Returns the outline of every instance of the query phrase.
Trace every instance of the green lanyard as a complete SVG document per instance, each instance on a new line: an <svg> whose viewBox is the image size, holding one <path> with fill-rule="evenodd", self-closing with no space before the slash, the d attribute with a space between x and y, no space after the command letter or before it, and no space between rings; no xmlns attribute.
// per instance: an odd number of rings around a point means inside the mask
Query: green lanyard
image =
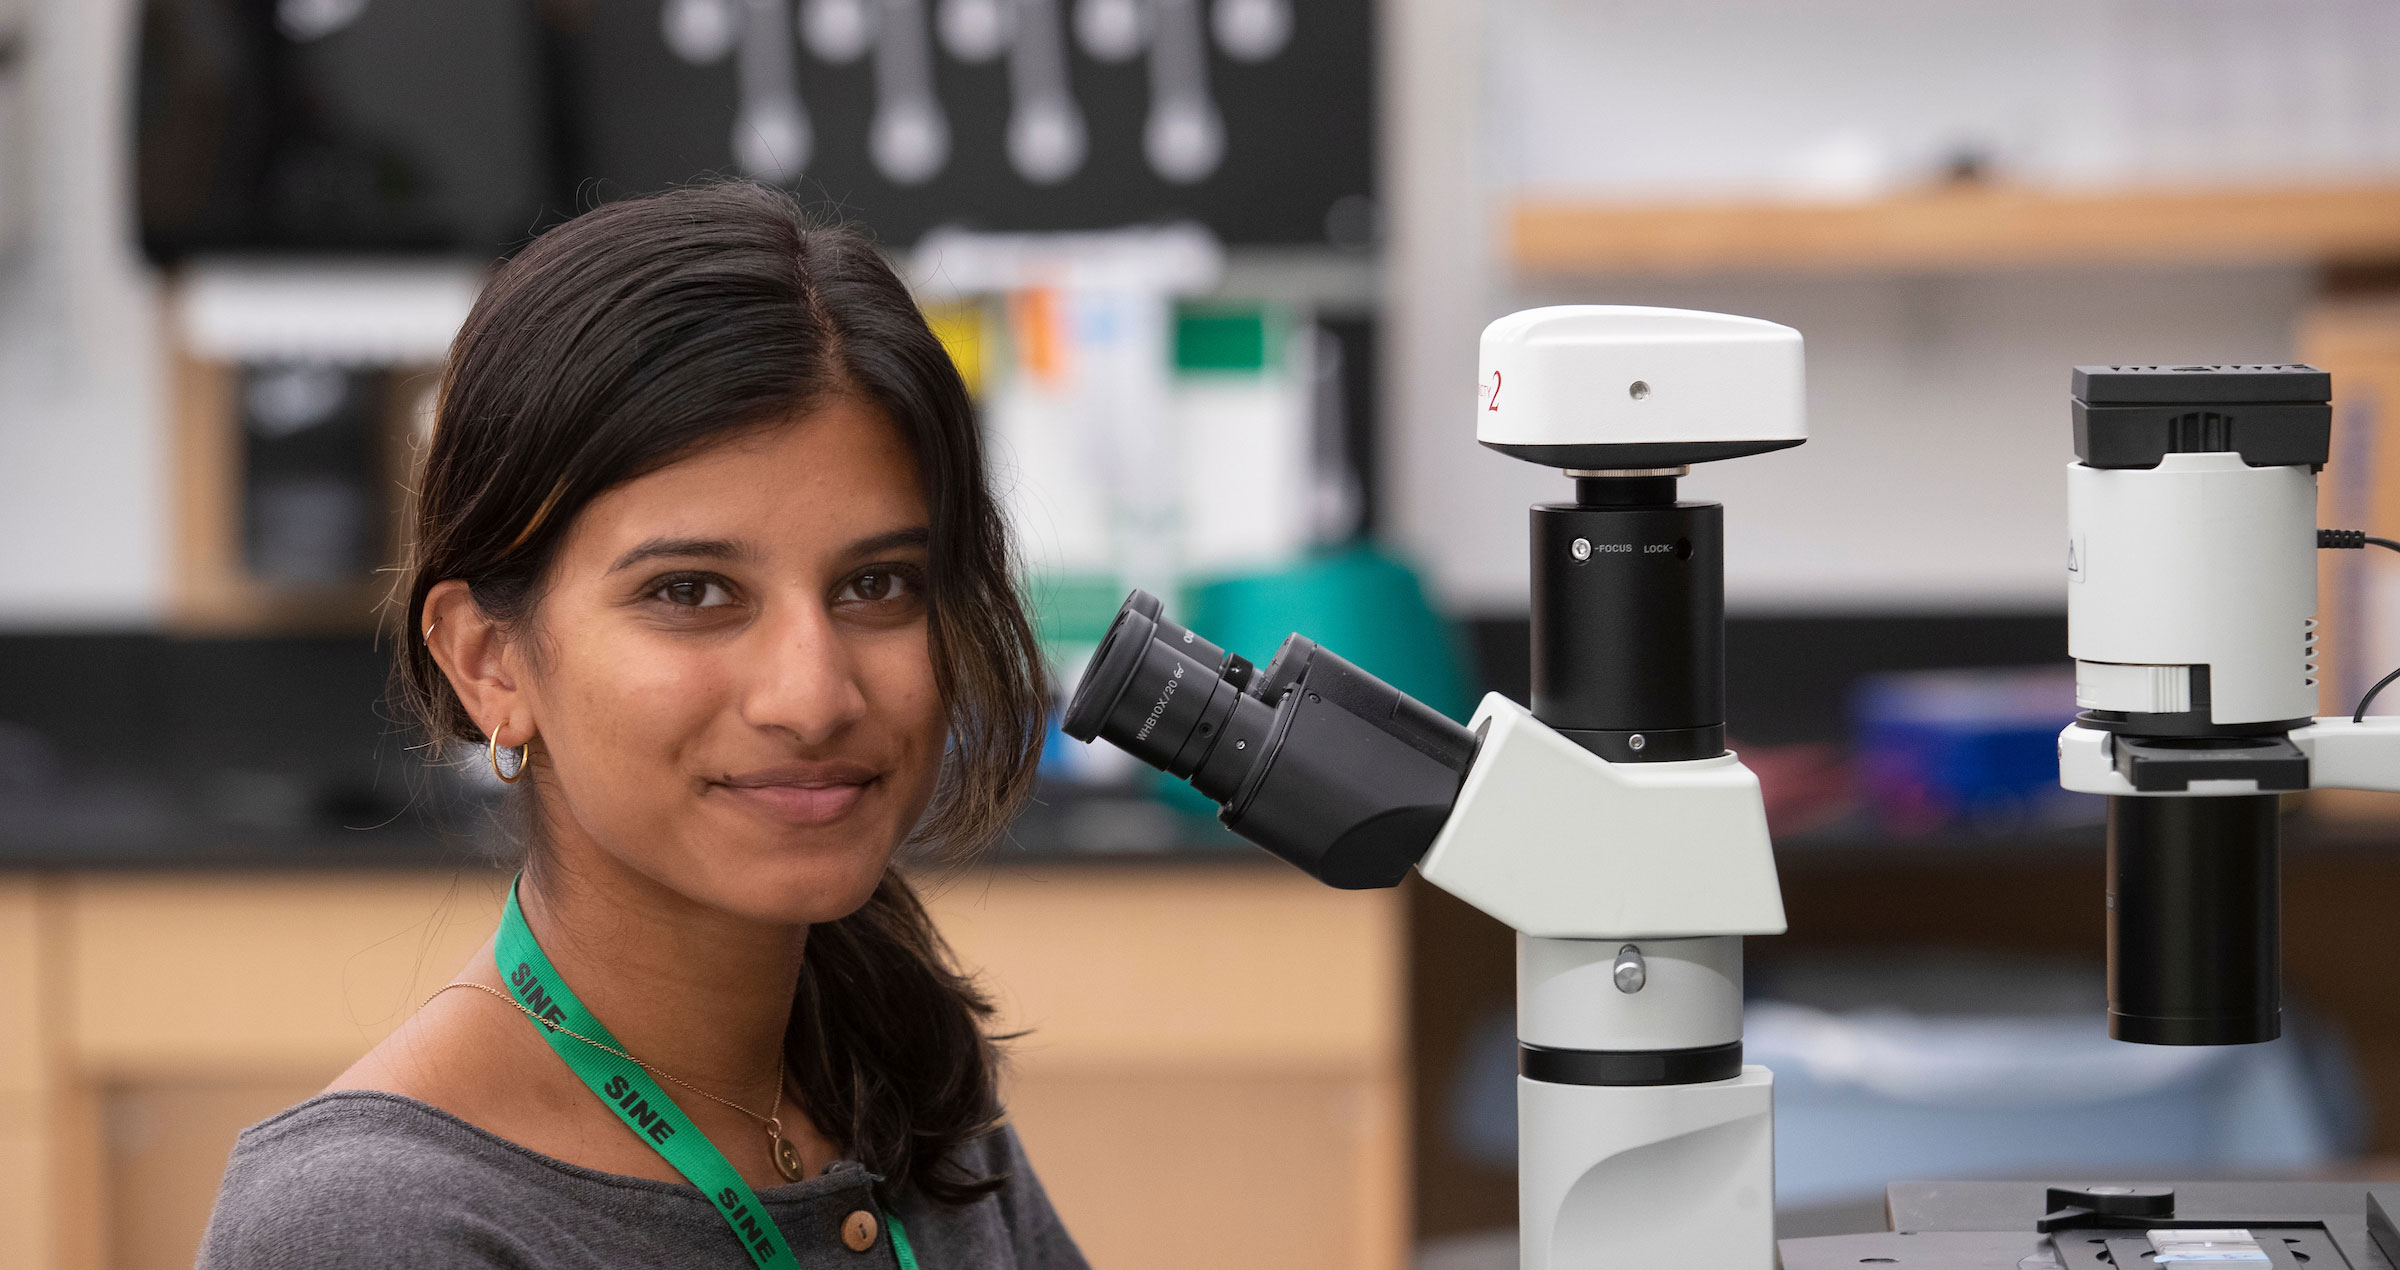
<svg viewBox="0 0 2400 1270"><path fill-rule="evenodd" d="M619 1050L624 1048L583 1005L545 955L524 921L513 882L495 942L495 963L510 993L535 1017L545 1021L543 1035L572 1071L634 1132L714 1203L755 1266L766 1270L800 1270L797 1260L750 1186L640 1065L565 1035L569 1030ZM897 1215L886 1212L884 1218L901 1270L917 1270L917 1262Z"/></svg>

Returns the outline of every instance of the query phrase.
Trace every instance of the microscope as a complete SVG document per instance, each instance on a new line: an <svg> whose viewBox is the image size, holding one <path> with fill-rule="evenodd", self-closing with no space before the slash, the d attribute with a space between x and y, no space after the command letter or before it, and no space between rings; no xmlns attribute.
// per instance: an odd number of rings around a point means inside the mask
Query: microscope
<svg viewBox="0 0 2400 1270"><path fill-rule="evenodd" d="M2330 376L2310 366L2084 366L2074 370L2076 462L2069 466L2069 651L2076 664L2078 719L2060 735L2061 784L2108 797L2109 1023L2118 1040L2171 1045L2247 1044L2280 1035L2279 796L2311 788L2400 789L2400 719L2366 719L2369 695L2350 718L2313 718L2318 702L2316 550L2366 546L2365 533L2317 528L2316 479L2330 451Z"/></svg>
<svg viewBox="0 0 2400 1270"><path fill-rule="evenodd" d="M2400 791L2400 718L2367 718L2379 682L2347 717L2318 717L2316 551L2400 544L2317 524L2317 477L2330 455L2330 376L2307 365L2077 366L2072 379L2075 462L2068 466L2067 598L2079 713L2058 740L2062 786L2107 797L2106 876L2108 1027L2117 1040L2154 1045L2233 1045L2280 1036L2280 796L2315 787ZM2400 1187L2338 1182L1898 1182L1887 1193L1890 1233L1784 1241L1785 1270L1831 1270L1873 1263L1955 1270L2100 1270L2200 1261L2285 1270L2400 1266Z"/></svg>
<svg viewBox="0 0 2400 1270"><path fill-rule="evenodd" d="M1108 740L1216 800L1227 827L1337 888L1392 887L1413 869L1518 933L1520 1263L1527 1270L1677 1267L1812 1270L1888 1265L1936 1270L2114 1270L2192 1260L2288 1270L2400 1266L2400 1187L2330 1182L1897 1182L1889 1190L1890 1232L1774 1240L1771 1073L1742 1061L1742 939L1786 926L1757 778L1724 748L1722 507L1675 496L1689 465L1791 447L1805 440L1801 335L1758 319L1655 308L1572 306L1530 310L1497 320L1482 335L1477 439L1498 452L1565 471L1576 498L1531 509L1532 705L1490 694L1464 728L1298 634L1262 670L1171 621L1152 595L1130 597L1079 682L1063 725L1072 737ZM2107 796L2108 1027L2118 1040L2155 1045L2246 1045L2280 1035L2279 796L2313 787L2400 790L2400 718L2367 719L2372 689L2349 718L2317 718L2315 551L2400 543L2316 526L2316 477L2330 456L2330 379L2307 365L2076 367L2066 582L2079 714L2058 741L2062 785Z"/></svg>
<svg viewBox="0 0 2400 1270"><path fill-rule="evenodd" d="M1500 318L1482 334L1476 435L1485 446L1572 477L1575 499L1531 509L1532 697L1530 708L1493 693L1464 728L1299 634L1288 638L1263 670L1168 619L1158 598L1134 592L1080 678L1062 725L1071 737L1107 740L1218 802L1227 827L1336 888L1396 886L1411 869L1518 932L1520 1264L1527 1270L1683 1266L1759 1270L1775 1265L1771 1073L1742 1063L1742 939L1786 928L1758 779L1725 747L1722 505L1677 499L1688 465L1779 450L1805 441L1802 338L1791 328L1743 317L1658 308L1563 305Z"/></svg>

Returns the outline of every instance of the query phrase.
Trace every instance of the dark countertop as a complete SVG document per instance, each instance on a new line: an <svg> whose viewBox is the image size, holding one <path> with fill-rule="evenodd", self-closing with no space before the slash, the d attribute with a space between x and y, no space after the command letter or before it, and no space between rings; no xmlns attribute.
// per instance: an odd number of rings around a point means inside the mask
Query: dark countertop
<svg viewBox="0 0 2400 1270"><path fill-rule="evenodd" d="M0 871L235 869L447 868L500 862L509 856L508 803L477 749L432 762L387 704L388 651L366 637L181 638L156 634L0 633ZM999 851L1001 859L1266 861L1208 819L1129 791L1111 794L1045 784Z"/></svg>
<svg viewBox="0 0 2400 1270"><path fill-rule="evenodd" d="M378 803L354 795L329 798L262 775L234 773L202 786L133 782L77 788L36 798L0 798L0 871L279 870L450 868L502 864L511 853L499 800L475 789L420 788L405 802ZM1208 820L1180 813L1150 798L1045 787L985 862L1266 863L1269 858Z"/></svg>
<svg viewBox="0 0 2400 1270"><path fill-rule="evenodd" d="M449 868L504 863L511 853L499 801L486 790L420 787L406 801L373 799L359 794L307 795L258 773L222 773L206 788L130 782L76 789L71 797L0 798L0 871L345 869ZM1267 862L1269 857L1211 821L1144 796L1045 786L986 862ZM1956 869L2091 870L2102 862L2103 830L2093 825L2002 835L1898 840L1853 825L1776 838L1777 863L1788 875L1939 872ZM2295 816L2285 823L2286 856L2369 854L2400 864L2400 829L2319 823Z"/></svg>
<svg viewBox="0 0 2400 1270"><path fill-rule="evenodd" d="M173 844L146 842L115 849L0 847L0 873L213 871L233 872L445 869L467 867L499 867L504 861L483 851L473 840L378 833L350 841L339 838L190 840ZM1188 845L1103 852L1009 842L995 848L979 863L989 866L1019 862L1074 866L1198 865L1233 867L1275 864L1264 852Z"/></svg>

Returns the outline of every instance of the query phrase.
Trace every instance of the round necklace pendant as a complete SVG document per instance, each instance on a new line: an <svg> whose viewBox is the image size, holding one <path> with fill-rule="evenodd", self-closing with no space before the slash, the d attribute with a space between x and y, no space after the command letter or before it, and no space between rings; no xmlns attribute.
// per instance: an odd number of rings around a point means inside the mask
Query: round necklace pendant
<svg viewBox="0 0 2400 1270"><path fill-rule="evenodd" d="M787 1182L796 1182L802 1180L804 1168L799 1153L791 1141L778 1134L771 1134L774 1162L778 1171Z"/></svg>

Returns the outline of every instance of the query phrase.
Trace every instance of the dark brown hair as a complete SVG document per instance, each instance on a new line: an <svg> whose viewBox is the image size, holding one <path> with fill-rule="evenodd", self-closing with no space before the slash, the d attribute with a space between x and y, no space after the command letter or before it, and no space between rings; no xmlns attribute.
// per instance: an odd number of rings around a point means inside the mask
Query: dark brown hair
<svg viewBox="0 0 2400 1270"><path fill-rule="evenodd" d="M545 233L496 273L453 343L419 480L397 650L395 697L438 752L485 741L420 637L426 593L443 579L463 579L480 609L505 627L528 629L553 557L579 511L602 492L704 448L847 394L877 406L908 438L929 508L929 645L951 737L932 805L910 840L913 852L956 864L998 837L1030 791L1049 699L1037 643L1015 588L1003 519L989 487L972 405L961 378L900 280L862 233L814 222L788 194L749 182L724 182L607 204ZM871 1170L944 1203L965 1203L1005 1180L972 1176L953 1161L954 1150L997 1126L996 1051L984 1028L992 1007L950 955L908 882L889 869L862 910L811 929L786 1050L810 1117Z"/></svg>

